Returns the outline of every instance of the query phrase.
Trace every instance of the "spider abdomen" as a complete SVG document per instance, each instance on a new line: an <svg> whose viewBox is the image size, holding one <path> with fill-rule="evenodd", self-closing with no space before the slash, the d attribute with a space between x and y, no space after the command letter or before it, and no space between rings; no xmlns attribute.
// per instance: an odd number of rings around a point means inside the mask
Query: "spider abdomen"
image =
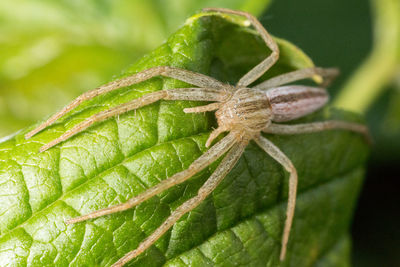
<svg viewBox="0 0 400 267"><path fill-rule="evenodd" d="M270 89L265 92L271 105L273 116L272 120L278 122L290 121L291 120L302 117L317 110L326 104L329 98L326 90L321 88L296 85L292 85L288 86L284 86Z"/></svg>

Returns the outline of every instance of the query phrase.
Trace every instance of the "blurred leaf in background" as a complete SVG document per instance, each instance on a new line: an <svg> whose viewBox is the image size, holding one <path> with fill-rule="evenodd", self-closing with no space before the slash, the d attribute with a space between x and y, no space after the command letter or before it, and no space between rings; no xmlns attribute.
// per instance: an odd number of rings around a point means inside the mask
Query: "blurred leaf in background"
<svg viewBox="0 0 400 267"><path fill-rule="evenodd" d="M15 1L0 1L0 137L9 134L34 122L55 111L79 94L107 82L138 57L163 42L167 36L181 25L189 15L204 7L211 6L218 6L249 11L256 15L263 11L271 0L224 0L210 1L164 0L130 0L108 1L104 0L64 1L15 0Z"/></svg>
<svg viewBox="0 0 400 267"><path fill-rule="evenodd" d="M399 85L400 75L400 1L396 0L374 0L370 2L373 19L373 32L374 36L373 41L372 51L357 70L342 88L340 93L335 101L335 105L343 108L367 115L376 144L374 156L374 160L386 161L389 159L400 158L400 89Z"/></svg>

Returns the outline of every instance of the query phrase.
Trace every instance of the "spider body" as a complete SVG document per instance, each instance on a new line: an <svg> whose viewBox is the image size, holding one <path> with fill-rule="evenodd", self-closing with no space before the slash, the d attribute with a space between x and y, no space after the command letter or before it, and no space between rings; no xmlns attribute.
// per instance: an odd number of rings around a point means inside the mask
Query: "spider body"
<svg viewBox="0 0 400 267"><path fill-rule="evenodd" d="M251 88L234 88L234 92L225 91L227 101L219 105L215 114L218 123L218 127L211 135L206 146L209 146L212 140L224 131L239 131L244 133L245 139L251 139L259 135L262 131L267 130L272 122L280 122L289 121L303 116L313 112L325 105L329 97L325 90L320 88L304 86L282 86L263 91ZM189 109L192 111L199 111L201 108Z"/></svg>
<svg viewBox="0 0 400 267"><path fill-rule="evenodd" d="M293 134L308 133L332 129L339 129L353 131L368 136L368 130L364 125L342 121L329 121L289 125L274 123L289 121L306 115L322 107L328 101L328 94L324 88L297 85L281 86L289 83L318 75L326 78L322 87L327 86L330 77L337 75L337 69L308 68L286 73L267 80L253 87L249 86L265 73L279 59L279 50L276 43L256 18L245 12L223 9L205 9L205 11L220 12L246 17L257 31L272 52L269 56L243 76L235 86L223 83L206 75L168 66L154 67L99 87L82 95L35 129L24 136L28 139L51 124L84 101L119 88L142 82L156 76L164 76L180 80L196 86L191 88L180 88L153 92L116 107L103 111L88 118L41 148L41 153L89 127L96 122L142 107L161 100L196 100L213 102L208 105L184 109L185 113L214 111L219 126L211 133L206 145L209 149L186 169L173 175L160 183L123 203L67 220L67 225L129 209L170 188L185 181L224 155L221 162L196 195L174 210L166 220L134 250L122 257L114 266L122 266L151 246L186 213L194 209L212 192L235 165L249 142L253 140L267 153L284 167L289 174L289 186L287 210L281 245L280 259L284 260L295 208L297 187L297 171L289 158L276 146L266 138L262 136L262 132L274 134ZM226 136L211 146L213 140L222 132L229 132Z"/></svg>

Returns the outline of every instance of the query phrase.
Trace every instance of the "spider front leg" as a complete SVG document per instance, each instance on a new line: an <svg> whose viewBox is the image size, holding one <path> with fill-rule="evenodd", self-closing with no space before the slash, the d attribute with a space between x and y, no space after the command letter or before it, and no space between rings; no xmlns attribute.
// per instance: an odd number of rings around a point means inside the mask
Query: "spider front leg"
<svg viewBox="0 0 400 267"><path fill-rule="evenodd" d="M144 96L121 105L98 113L90 117L84 121L76 125L71 129L67 131L59 137L53 140L40 148L40 152L43 152L59 143L84 130L96 122L105 120L111 117L125 113L153 103L162 99L169 100L189 100L212 101L223 101L226 97L225 90L221 90L209 88L180 88L178 89L157 91L157 92L150 93Z"/></svg>
<svg viewBox="0 0 400 267"><path fill-rule="evenodd" d="M124 265L147 249L152 245L167 231L185 214L198 206L214 190L223 179L233 168L242 154L247 144L247 140L246 142L240 142L235 144L221 162L217 168L205 183L199 190L196 196L188 200L171 213L171 214L162 224L159 228L158 228L138 246L138 248L126 254L126 255L113 265L113 267L119 267Z"/></svg>
<svg viewBox="0 0 400 267"><path fill-rule="evenodd" d="M281 249L280 256L280 260L283 261L285 257L287 249L287 245L292 224L294 215L296 200L297 189L298 177L296 169L291 161L280 149L267 139L261 136L257 137L259 138L255 138L255 142L268 154L278 162L290 173L289 182L288 202L286 212L286 219L282 239Z"/></svg>
<svg viewBox="0 0 400 267"><path fill-rule="evenodd" d="M168 66L159 66L157 67L151 68L124 78L111 82L81 95L60 111L55 114L46 121L30 132L25 135L25 138L28 139L55 122L58 119L85 101L117 89L139 83L159 75L177 79L199 87L214 88L223 88L227 86L225 84L205 75L187 70Z"/></svg>
<svg viewBox="0 0 400 267"><path fill-rule="evenodd" d="M253 68L238 81L237 87L246 87L252 83L260 77L271 67L272 67L279 58L279 48L277 44L267 31L258 20L254 16L249 13L241 11L232 10L223 8L206 8L202 11L211 12L218 12L223 13L232 14L245 17L250 22L260 35L270 50L271 49L272 53L260 63Z"/></svg>
<svg viewBox="0 0 400 267"><path fill-rule="evenodd" d="M65 222L68 224L72 224L114 213L126 210L131 208L168 189L173 186L184 182L195 174L199 172L222 156L225 153L233 146L237 139L237 135L234 133L230 133L225 137L214 145L206 152L192 163L187 169L180 172L161 182L155 186L145 191L139 195L130 199L126 202L90 213L82 216L70 219Z"/></svg>

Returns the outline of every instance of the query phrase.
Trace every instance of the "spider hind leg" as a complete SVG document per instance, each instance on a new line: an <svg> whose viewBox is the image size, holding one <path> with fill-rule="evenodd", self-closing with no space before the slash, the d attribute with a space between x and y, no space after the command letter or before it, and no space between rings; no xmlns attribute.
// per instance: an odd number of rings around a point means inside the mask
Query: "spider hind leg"
<svg viewBox="0 0 400 267"><path fill-rule="evenodd" d="M257 138L256 137L255 141L262 149L284 167L288 171L290 175L289 179L289 183L288 202L286 212L286 217L284 229L282 236L281 250L280 255L280 261L284 261L287 249L287 245L292 224L294 216L296 202L297 188L298 178L297 171L290 159L275 145L267 139L261 136Z"/></svg>

